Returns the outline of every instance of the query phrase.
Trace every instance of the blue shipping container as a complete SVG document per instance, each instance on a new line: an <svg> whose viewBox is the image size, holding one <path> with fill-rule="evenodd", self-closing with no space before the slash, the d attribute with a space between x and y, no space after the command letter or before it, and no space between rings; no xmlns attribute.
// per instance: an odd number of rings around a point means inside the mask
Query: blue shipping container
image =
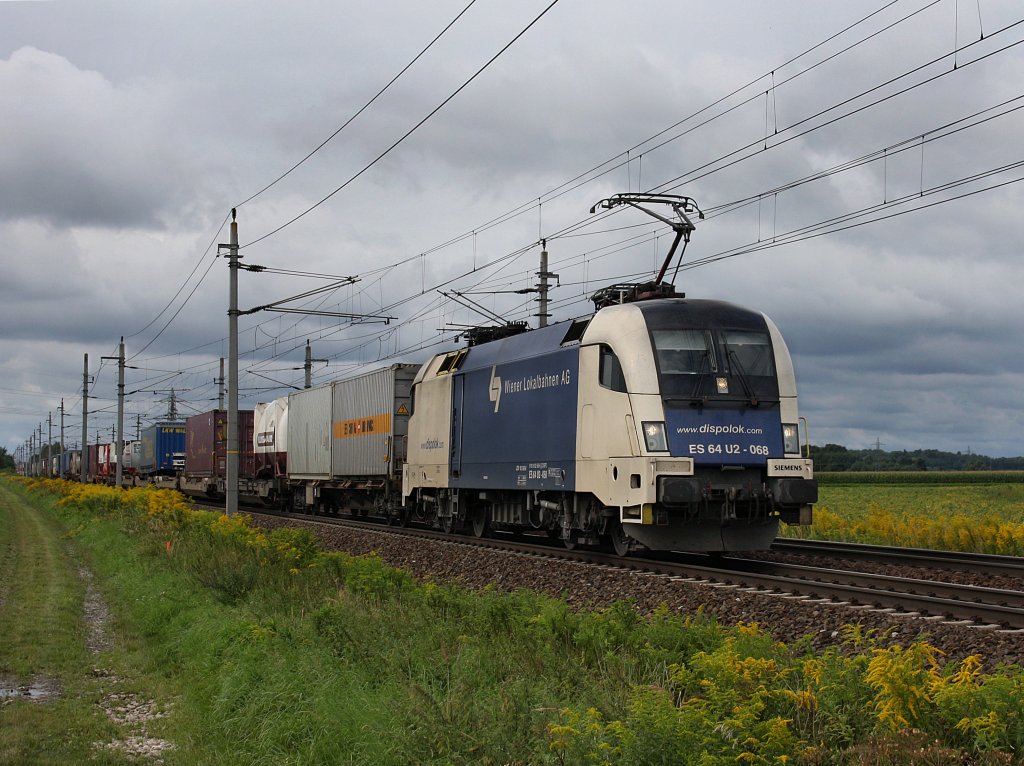
<svg viewBox="0 0 1024 766"><path fill-rule="evenodd" d="M185 449L185 423L164 423L152 426L144 430L141 435L142 449L140 460L137 470L141 474L171 474L182 467L183 456Z"/></svg>

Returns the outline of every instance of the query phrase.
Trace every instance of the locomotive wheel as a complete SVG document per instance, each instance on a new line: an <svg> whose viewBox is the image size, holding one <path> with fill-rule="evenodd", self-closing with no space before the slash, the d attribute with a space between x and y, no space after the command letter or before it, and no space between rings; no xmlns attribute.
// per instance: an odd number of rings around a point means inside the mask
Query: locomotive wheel
<svg viewBox="0 0 1024 766"><path fill-rule="evenodd" d="M568 537L564 537L562 538L564 546L567 550L575 550L579 544L579 531L574 529L569 531Z"/></svg>
<svg viewBox="0 0 1024 766"><path fill-rule="evenodd" d="M440 518L439 520L442 531L447 534L451 534L454 528L454 518L451 514Z"/></svg>
<svg viewBox="0 0 1024 766"><path fill-rule="evenodd" d="M631 538L626 535L621 522L615 522L611 527L608 535L615 554L621 557L625 557L629 554L631 545Z"/></svg>
<svg viewBox="0 0 1024 766"><path fill-rule="evenodd" d="M475 537L480 538L488 536L490 529L489 509L486 506L482 505L473 509L472 514L472 529Z"/></svg>

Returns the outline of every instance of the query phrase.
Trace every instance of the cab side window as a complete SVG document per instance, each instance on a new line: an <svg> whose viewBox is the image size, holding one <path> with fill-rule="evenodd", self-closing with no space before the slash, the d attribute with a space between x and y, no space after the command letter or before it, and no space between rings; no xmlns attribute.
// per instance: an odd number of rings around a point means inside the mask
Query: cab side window
<svg viewBox="0 0 1024 766"><path fill-rule="evenodd" d="M599 382L602 387L618 392L626 393L627 389L622 367L620 362L613 350L609 347L602 345L600 349L599 368Z"/></svg>

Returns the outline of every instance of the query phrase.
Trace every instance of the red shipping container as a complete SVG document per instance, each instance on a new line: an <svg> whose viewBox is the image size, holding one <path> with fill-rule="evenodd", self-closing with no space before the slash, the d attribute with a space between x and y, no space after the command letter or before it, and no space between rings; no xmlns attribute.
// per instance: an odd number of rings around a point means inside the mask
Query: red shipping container
<svg viewBox="0 0 1024 766"><path fill-rule="evenodd" d="M93 444L88 446L87 453L87 459L88 463L85 469L86 475L89 477L94 477L98 475L97 469L98 465L98 459L99 445Z"/></svg>
<svg viewBox="0 0 1024 766"><path fill-rule="evenodd" d="M227 420L228 414L226 410L213 410L206 413L190 417L186 420L185 451L185 475L200 477L226 477L227 433ZM254 425L254 410L240 410L238 414L239 426L239 478L253 478L255 474L255 458L253 437Z"/></svg>
<svg viewBox="0 0 1024 766"><path fill-rule="evenodd" d="M96 468L95 475L103 477L108 477L114 475L116 471L116 465L114 462L112 452L112 445L108 444L98 444L98 458Z"/></svg>

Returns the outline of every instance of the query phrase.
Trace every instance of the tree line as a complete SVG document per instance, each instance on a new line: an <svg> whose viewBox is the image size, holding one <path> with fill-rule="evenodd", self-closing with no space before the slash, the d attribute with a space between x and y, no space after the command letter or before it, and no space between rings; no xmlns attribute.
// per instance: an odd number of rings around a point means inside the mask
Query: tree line
<svg viewBox="0 0 1024 766"><path fill-rule="evenodd" d="M1024 456L1001 458L994 458L974 453L948 452L932 449L890 452L879 449L851 449L835 444L826 444L822 446L810 446L811 453L816 471L842 472L847 471L1003 471L1024 470Z"/></svg>

